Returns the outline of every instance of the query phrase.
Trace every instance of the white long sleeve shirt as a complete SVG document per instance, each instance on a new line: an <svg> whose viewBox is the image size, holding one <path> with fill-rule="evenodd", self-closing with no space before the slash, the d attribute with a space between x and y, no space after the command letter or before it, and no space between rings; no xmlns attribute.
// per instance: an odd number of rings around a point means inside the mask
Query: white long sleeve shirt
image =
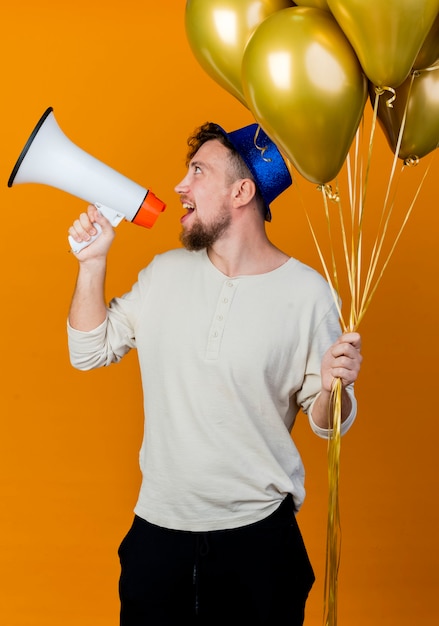
<svg viewBox="0 0 439 626"><path fill-rule="evenodd" d="M279 268L265 274L227 277L211 263L206 253L177 249L158 256L142 271L130 292L110 302L106 321L93 331L83 333L68 326L71 363L79 369L88 369L116 363L132 348L137 348L144 393L145 429L140 455L140 465L143 478L135 513L156 525L181 530L204 531L239 527L260 520L273 512L287 493L291 493L298 511L305 497L303 464L290 433L300 407L308 414L312 428L320 437L328 434L312 422L312 405L321 388L320 370L322 355L341 333L337 311L329 286L318 273L292 258ZM351 386L352 412L342 426L342 434L351 426L357 410Z"/></svg>

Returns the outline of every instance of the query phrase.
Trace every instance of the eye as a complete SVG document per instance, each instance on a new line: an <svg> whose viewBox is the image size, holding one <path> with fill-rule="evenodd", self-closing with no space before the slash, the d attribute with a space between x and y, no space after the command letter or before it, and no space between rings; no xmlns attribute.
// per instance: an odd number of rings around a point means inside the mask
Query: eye
<svg viewBox="0 0 439 626"><path fill-rule="evenodd" d="M194 173L196 174L201 173L201 169L199 165L194 165Z"/></svg>

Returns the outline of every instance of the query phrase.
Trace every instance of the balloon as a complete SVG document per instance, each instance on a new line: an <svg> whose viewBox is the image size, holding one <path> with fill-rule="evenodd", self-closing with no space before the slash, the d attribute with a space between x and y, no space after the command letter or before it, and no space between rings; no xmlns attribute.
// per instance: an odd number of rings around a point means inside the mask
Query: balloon
<svg viewBox="0 0 439 626"><path fill-rule="evenodd" d="M435 20L416 58L413 69L423 69L432 66L439 58L439 14Z"/></svg>
<svg viewBox="0 0 439 626"><path fill-rule="evenodd" d="M326 10L330 11L329 10L327 0L295 0L295 4L298 6L302 6L318 8Z"/></svg>
<svg viewBox="0 0 439 626"><path fill-rule="evenodd" d="M248 43L243 58L243 89L249 107L259 124L284 153L303 176L312 182L323 184L335 178L343 164L356 132L367 98L367 82L352 48L330 13L322 10L308 7L293 7L271 15L257 29Z"/></svg>
<svg viewBox="0 0 439 626"><path fill-rule="evenodd" d="M202 67L220 86L224 88L246 106L241 83L241 66L242 58L247 41L259 24L270 14L293 5L292 0L188 0L186 4L185 21L187 37L193 53Z"/></svg>
<svg viewBox="0 0 439 626"><path fill-rule="evenodd" d="M378 119L387 139L391 149L395 153L405 110L407 105L407 115L403 130L401 143L398 155L402 160L421 158L438 147L439 139L439 69L432 70L424 69L407 78L402 85L395 90L396 96L390 108L386 103L389 97L385 92L380 96L378 107ZM376 97L375 89L372 84L370 87L371 101L374 102Z"/></svg>
<svg viewBox="0 0 439 626"><path fill-rule="evenodd" d="M371 82L381 87L397 87L407 78L417 55L439 11L439 0L327 0L330 10L354 48L365 73Z"/></svg>

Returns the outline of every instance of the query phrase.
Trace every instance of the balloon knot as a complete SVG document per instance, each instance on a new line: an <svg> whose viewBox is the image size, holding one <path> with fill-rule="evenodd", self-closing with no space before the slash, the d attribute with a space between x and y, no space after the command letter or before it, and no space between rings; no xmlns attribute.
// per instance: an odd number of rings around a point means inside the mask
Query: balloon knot
<svg viewBox="0 0 439 626"><path fill-rule="evenodd" d="M405 159L404 160L404 165L410 167L415 167L419 162L419 157L418 157L415 155L411 155Z"/></svg>
<svg viewBox="0 0 439 626"><path fill-rule="evenodd" d="M318 185L317 190L320 191L325 194L328 199L335 202L339 202L340 199L338 191L334 192L331 185L327 184L323 184L325 185Z"/></svg>
<svg viewBox="0 0 439 626"><path fill-rule="evenodd" d="M391 93L392 95L386 101L386 106L390 108L393 108L393 103L396 98L396 93L395 89L387 86L375 86L375 92L377 96L381 96L382 95L387 91Z"/></svg>

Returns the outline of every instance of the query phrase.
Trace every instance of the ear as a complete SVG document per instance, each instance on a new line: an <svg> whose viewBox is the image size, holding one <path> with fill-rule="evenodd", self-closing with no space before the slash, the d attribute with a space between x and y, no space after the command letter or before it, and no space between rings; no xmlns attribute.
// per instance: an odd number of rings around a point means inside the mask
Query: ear
<svg viewBox="0 0 439 626"><path fill-rule="evenodd" d="M239 179L234 183L232 191L232 197L233 203L236 208L249 204L256 195L256 187L255 182L248 178Z"/></svg>

